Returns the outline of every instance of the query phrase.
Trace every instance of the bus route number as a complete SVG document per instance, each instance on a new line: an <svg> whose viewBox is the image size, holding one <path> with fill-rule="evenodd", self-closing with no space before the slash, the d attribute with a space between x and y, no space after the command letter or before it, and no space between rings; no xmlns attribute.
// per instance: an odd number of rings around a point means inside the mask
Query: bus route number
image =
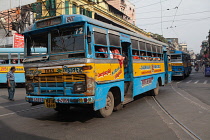
<svg viewBox="0 0 210 140"><path fill-rule="evenodd" d="M76 16L74 16L67 17L66 23L67 21L67 23L70 22L74 21L74 17Z"/></svg>

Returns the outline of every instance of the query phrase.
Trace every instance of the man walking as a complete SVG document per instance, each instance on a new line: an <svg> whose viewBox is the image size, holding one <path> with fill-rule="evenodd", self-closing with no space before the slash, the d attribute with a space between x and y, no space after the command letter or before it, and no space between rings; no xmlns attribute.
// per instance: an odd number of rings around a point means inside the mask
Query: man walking
<svg viewBox="0 0 210 140"><path fill-rule="evenodd" d="M9 97L7 98L11 101L14 101L15 85L16 86L14 73L16 69L15 68L13 65L10 70L7 74L7 79L8 89L8 93Z"/></svg>

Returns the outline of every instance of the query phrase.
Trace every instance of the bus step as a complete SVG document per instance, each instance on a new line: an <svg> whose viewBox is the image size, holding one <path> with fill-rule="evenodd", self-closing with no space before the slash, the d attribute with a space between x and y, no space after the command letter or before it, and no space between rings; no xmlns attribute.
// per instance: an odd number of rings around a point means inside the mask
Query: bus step
<svg viewBox="0 0 210 140"><path fill-rule="evenodd" d="M132 99L134 98L126 98L125 96L123 103L124 104L126 104L134 100Z"/></svg>

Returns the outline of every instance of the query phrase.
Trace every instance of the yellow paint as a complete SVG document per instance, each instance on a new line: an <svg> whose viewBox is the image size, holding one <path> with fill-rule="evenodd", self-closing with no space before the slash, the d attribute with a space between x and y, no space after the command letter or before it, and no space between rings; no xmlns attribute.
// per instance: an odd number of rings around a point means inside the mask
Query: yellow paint
<svg viewBox="0 0 210 140"><path fill-rule="evenodd" d="M12 66L0 66L0 71L1 73L5 73L9 72ZM24 72L24 67L22 66L15 66L16 70L15 73L24 73L25 71Z"/></svg>
<svg viewBox="0 0 210 140"><path fill-rule="evenodd" d="M133 75L136 76L150 75L151 74L160 73L165 71L164 68L164 63L134 63L133 68L134 72L133 70Z"/></svg>
<svg viewBox="0 0 210 140"><path fill-rule="evenodd" d="M172 66L183 66L183 63L172 63Z"/></svg>
<svg viewBox="0 0 210 140"><path fill-rule="evenodd" d="M172 71L172 64L170 63L168 63L168 71Z"/></svg>
<svg viewBox="0 0 210 140"><path fill-rule="evenodd" d="M95 64L95 75L96 81L105 81L116 80L123 79L124 77L124 72L123 65L121 68L119 63L108 64L106 63L102 64L104 63L100 64Z"/></svg>

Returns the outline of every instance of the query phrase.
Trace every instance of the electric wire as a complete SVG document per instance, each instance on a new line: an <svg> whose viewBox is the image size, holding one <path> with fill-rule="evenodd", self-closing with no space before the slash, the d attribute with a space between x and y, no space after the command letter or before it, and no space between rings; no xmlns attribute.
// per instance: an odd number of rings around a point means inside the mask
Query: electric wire
<svg viewBox="0 0 210 140"><path fill-rule="evenodd" d="M201 11L203 12L198 12L190 13L178 15L175 16L180 16L191 15L203 13L210 12L210 11ZM135 18L138 19L149 19L160 18L162 17L149 17L145 18ZM162 16L165 17L172 17L170 16Z"/></svg>
<svg viewBox="0 0 210 140"><path fill-rule="evenodd" d="M152 4L151 4L139 7L136 7L135 9L148 7L151 6L159 4L161 2L157 2ZM161 1L164 2L169 0L163 0L165 1Z"/></svg>
<svg viewBox="0 0 210 140"><path fill-rule="evenodd" d="M201 18L197 19L199 18L195 19L183 19L175 20L176 21L187 21L192 20L190 21L194 20L198 20L209 19L210 17L203 17L205 18ZM154 23L148 23L144 24L140 25L142 24L136 24L139 26L143 26L150 25L159 24L162 22L156 22ZM161 21L164 22L170 22L174 20L167 20L168 21ZM171 27L172 27L172 26L171 25Z"/></svg>
<svg viewBox="0 0 210 140"><path fill-rule="evenodd" d="M161 12L161 32L163 36L163 30L162 17L162 1L160 0Z"/></svg>
<svg viewBox="0 0 210 140"><path fill-rule="evenodd" d="M179 4L176 8L176 11L171 25L172 27L177 13L178 9L182 2L182 0L181 0Z"/></svg>

